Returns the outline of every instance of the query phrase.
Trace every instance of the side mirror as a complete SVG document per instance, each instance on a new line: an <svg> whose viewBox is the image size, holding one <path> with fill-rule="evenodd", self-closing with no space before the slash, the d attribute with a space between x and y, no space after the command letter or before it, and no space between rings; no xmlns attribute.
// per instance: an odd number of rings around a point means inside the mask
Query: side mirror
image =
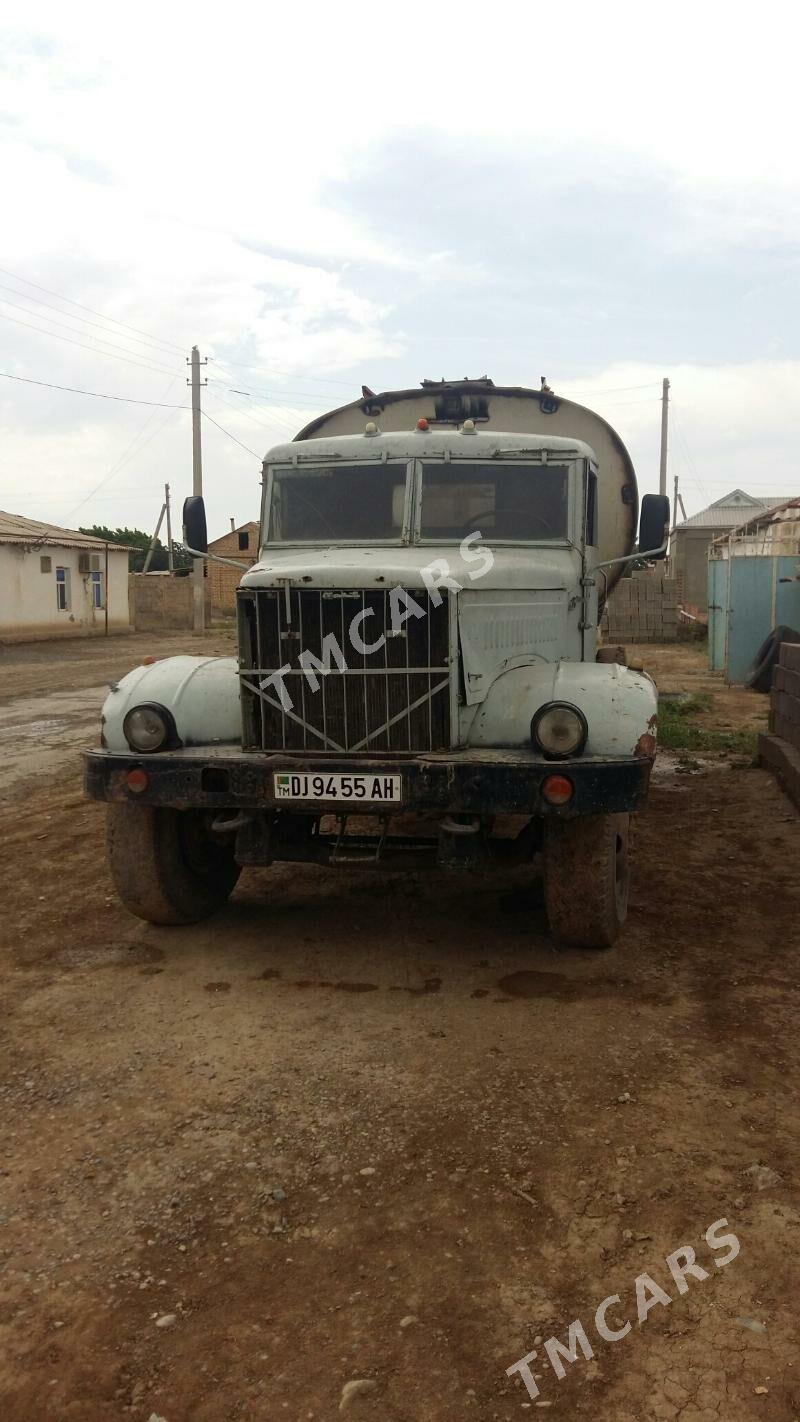
<svg viewBox="0 0 800 1422"><path fill-rule="evenodd" d="M671 511L670 500L666 495L647 494L642 497L638 544L638 553L652 560L662 560L666 555L666 544L670 522Z"/></svg>
<svg viewBox="0 0 800 1422"><path fill-rule="evenodd" d="M185 499L183 506L183 540L186 547L191 551L204 554L208 551L207 525L203 496L192 496Z"/></svg>

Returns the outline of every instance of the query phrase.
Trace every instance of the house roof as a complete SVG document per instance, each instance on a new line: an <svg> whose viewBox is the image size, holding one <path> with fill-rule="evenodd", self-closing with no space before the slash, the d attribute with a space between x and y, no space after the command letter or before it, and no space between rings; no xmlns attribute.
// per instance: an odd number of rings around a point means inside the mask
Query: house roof
<svg viewBox="0 0 800 1422"><path fill-rule="evenodd" d="M0 544L23 544L39 546L55 546L104 550L107 545L104 540L82 533L0 510ZM108 543L109 550L131 552L130 548L126 545Z"/></svg>
<svg viewBox="0 0 800 1422"><path fill-rule="evenodd" d="M752 496L739 489L735 489L699 512L690 517L676 527L676 532L686 528L726 529L736 527L750 516L756 516L786 501L786 496Z"/></svg>
<svg viewBox="0 0 800 1422"><path fill-rule="evenodd" d="M790 499L783 498L767 508L760 510L742 522L732 531L738 535L744 536L773 527L780 531L782 525L794 527L800 523L800 496ZM724 534L713 540L712 546L721 545L727 542L731 531L727 529Z"/></svg>
<svg viewBox="0 0 800 1422"><path fill-rule="evenodd" d="M219 536L213 540L209 541L208 546L210 550L223 543L239 532L255 530L257 533L260 529L259 521L253 520L244 523L233 528L229 528L225 534Z"/></svg>

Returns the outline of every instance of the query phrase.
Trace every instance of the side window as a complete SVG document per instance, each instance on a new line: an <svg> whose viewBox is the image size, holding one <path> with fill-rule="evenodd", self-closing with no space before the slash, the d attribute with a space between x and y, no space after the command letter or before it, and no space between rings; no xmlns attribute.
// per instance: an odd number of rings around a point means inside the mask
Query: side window
<svg viewBox="0 0 800 1422"><path fill-rule="evenodd" d="M52 560L50 556L40 556L40 571L44 574L49 574L52 570Z"/></svg>
<svg viewBox="0 0 800 1422"><path fill-rule="evenodd" d="M238 533L238 543L239 551L248 551L249 547L249 530L240 530Z"/></svg>
<svg viewBox="0 0 800 1422"><path fill-rule="evenodd" d="M103 574L98 571L92 571L91 578L92 606L96 609L102 608L104 604Z"/></svg>
<svg viewBox="0 0 800 1422"><path fill-rule="evenodd" d="M58 610L69 611L71 606L70 589L70 569L62 567L56 567L56 582L57 604Z"/></svg>
<svg viewBox="0 0 800 1422"><path fill-rule="evenodd" d="M585 541L589 546L596 547L598 535L597 524L597 473L590 469L588 473L587 488L586 519Z"/></svg>

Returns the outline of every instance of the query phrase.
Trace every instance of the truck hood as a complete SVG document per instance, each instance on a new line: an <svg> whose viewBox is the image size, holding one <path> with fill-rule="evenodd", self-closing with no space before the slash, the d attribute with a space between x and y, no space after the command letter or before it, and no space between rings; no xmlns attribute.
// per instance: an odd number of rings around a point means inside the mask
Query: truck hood
<svg viewBox="0 0 800 1422"><path fill-rule="evenodd" d="M451 578L463 588L485 581L485 585L497 588L539 589L572 587L579 577L580 561L577 552L568 548L545 545L522 548L494 547L488 542L473 542L465 558L461 556L459 545L383 547L378 548L344 547L274 550L265 555L243 575L241 586L246 587L276 587L288 579L294 585L321 588L425 587L422 569L436 568L435 577L439 581L443 571L441 561L446 562Z"/></svg>

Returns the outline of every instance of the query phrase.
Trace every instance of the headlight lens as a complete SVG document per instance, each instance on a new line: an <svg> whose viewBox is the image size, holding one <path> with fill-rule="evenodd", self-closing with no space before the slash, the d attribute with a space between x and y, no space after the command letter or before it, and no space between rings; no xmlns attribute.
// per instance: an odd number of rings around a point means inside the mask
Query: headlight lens
<svg viewBox="0 0 800 1422"><path fill-rule="evenodd" d="M170 724L166 713L156 706L150 705L140 705L129 710L123 721L123 734L133 750L145 753L154 753L164 748L170 738Z"/></svg>
<svg viewBox="0 0 800 1422"><path fill-rule="evenodd" d="M560 759L581 753L586 743L588 728L586 718L578 708L567 703L553 703L543 706L533 718L531 725L531 737L534 744L546 757Z"/></svg>

